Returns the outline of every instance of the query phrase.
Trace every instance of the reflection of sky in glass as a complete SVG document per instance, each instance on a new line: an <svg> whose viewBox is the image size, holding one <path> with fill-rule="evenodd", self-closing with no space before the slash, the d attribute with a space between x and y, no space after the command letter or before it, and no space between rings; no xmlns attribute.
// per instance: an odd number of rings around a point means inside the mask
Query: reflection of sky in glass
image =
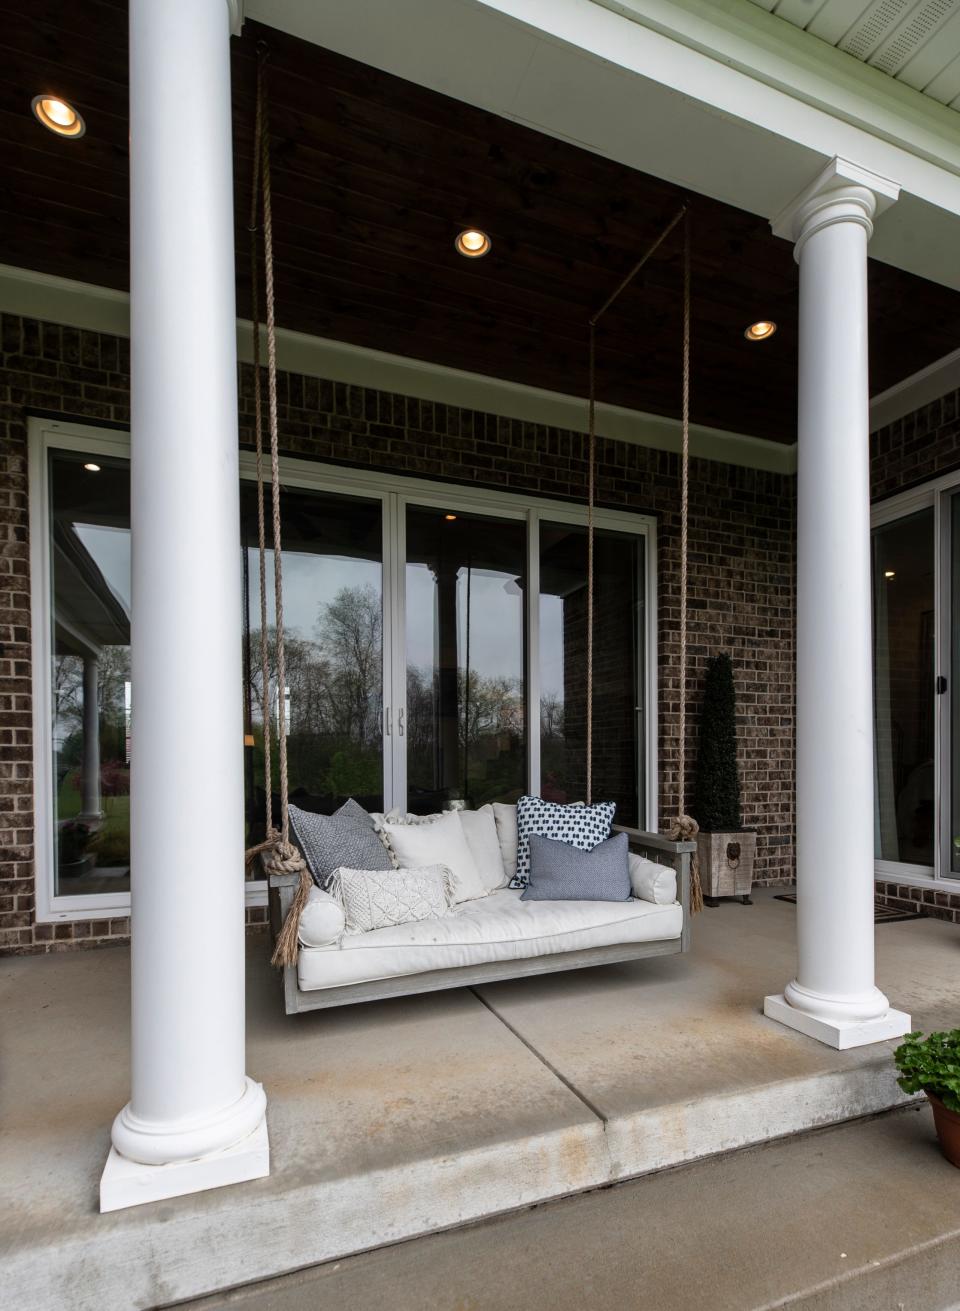
<svg viewBox="0 0 960 1311"><path fill-rule="evenodd" d="M540 599L540 656L541 696L557 698L562 701L564 694L563 607L563 598L541 592Z"/></svg>
<svg viewBox="0 0 960 1311"><path fill-rule="evenodd" d="M283 548L283 588L285 632L306 640L316 639L316 625L327 605L331 603L341 589L371 586L380 594L382 579L382 566L378 562L338 556L293 551ZM250 623L253 629L259 628L259 554L256 548L248 550ZM274 620L274 575L273 552L268 550L266 559L267 607L270 626Z"/></svg>
<svg viewBox="0 0 960 1311"><path fill-rule="evenodd" d="M130 533L128 529L76 523L73 528L82 545L92 558L113 594L130 614Z"/></svg>
<svg viewBox="0 0 960 1311"><path fill-rule="evenodd" d="M506 677L516 679L523 677L523 597L512 574L473 569L470 587L470 668L483 677ZM406 570L406 607L407 657L409 664L427 672L433 669L436 656L436 584L432 569L423 563L409 563ZM458 651L461 665L465 665L466 651L467 570L462 567L458 573Z"/></svg>

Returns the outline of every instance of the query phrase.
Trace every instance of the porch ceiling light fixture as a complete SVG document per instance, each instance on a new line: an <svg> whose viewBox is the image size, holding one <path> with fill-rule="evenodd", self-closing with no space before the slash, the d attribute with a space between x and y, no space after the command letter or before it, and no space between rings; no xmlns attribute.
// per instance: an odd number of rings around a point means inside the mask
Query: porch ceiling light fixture
<svg viewBox="0 0 960 1311"><path fill-rule="evenodd" d="M462 255L468 258L478 258L484 256L490 251L492 244L490 237L480 229L470 228L460 232L455 239L455 249Z"/></svg>
<svg viewBox="0 0 960 1311"><path fill-rule="evenodd" d="M452 513L448 513L444 515L444 520L448 522L452 522L457 519L457 515Z"/></svg>
<svg viewBox="0 0 960 1311"><path fill-rule="evenodd" d="M71 138L78 138L84 135L86 129L83 117L70 103L58 97L38 95L31 102L32 111L40 123L55 134Z"/></svg>
<svg viewBox="0 0 960 1311"><path fill-rule="evenodd" d="M884 577L889 580L893 579L896 575L894 570L888 570L884 572Z"/></svg>
<svg viewBox="0 0 960 1311"><path fill-rule="evenodd" d="M101 472L101 466L93 461L87 462L83 465L84 470L91 472Z"/></svg>
<svg viewBox="0 0 960 1311"><path fill-rule="evenodd" d="M764 320L753 323L745 330L744 335L747 340L752 341L761 341L770 338L777 330L776 322Z"/></svg>

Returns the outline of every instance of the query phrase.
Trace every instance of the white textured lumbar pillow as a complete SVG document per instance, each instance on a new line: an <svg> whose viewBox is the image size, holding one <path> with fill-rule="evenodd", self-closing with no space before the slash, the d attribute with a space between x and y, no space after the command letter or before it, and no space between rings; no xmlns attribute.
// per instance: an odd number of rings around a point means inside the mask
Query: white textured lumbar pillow
<svg viewBox="0 0 960 1311"><path fill-rule="evenodd" d="M439 864L446 866L452 874L452 903L458 903L483 897L487 892L467 841L459 812L449 812L439 815L432 823L412 824L384 822L383 830L400 867L410 869Z"/></svg>
<svg viewBox="0 0 960 1311"><path fill-rule="evenodd" d="M332 892L340 899L345 917L347 934L355 934L398 925L442 917L449 912L450 871L440 864L424 868L394 869L386 871L370 871L342 868L333 875Z"/></svg>
<svg viewBox="0 0 960 1311"><path fill-rule="evenodd" d="M517 870L518 838L517 804L493 803L493 807L505 876L509 883L515 878Z"/></svg>
<svg viewBox="0 0 960 1311"><path fill-rule="evenodd" d="M493 806L488 803L475 811L461 810L459 815L467 843L474 858L485 892L490 893L507 886L508 879L505 871Z"/></svg>

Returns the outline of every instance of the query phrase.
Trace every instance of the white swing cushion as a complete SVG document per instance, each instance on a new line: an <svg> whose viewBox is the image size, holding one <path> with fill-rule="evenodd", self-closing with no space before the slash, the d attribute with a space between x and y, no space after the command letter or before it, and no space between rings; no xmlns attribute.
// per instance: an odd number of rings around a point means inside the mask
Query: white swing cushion
<svg viewBox="0 0 960 1311"><path fill-rule="evenodd" d="M508 878L504 867L493 805L487 803L475 811L464 810L459 813L464 833L475 862L485 895L507 886Z"/></svg>
<svg viewBox="0 0 960 1311"><path fill-rule="evenodd" d="M299 921L298 934L301 945L308 947L321 947L337 942L345 930L346 924L344 909L340 901L329 893L315 886L310 891Z"/></svg>
<svg viewBox="0 0 960 1311"><path fill-rule="evenodd" d="M517 804L493 802L493 808L505 877L508 883L514 879L517 871L518 831Z"/></svg>
<svg viewBox="0 0 960 1311"><path fill-rule="evenodd" d="M446 916L343 937L339 945L301 948L298 961L299 987L307 991L496 962L534 958L596 947L680 938L684 914L680 904L662 905L632 898L624 902L522 901L520 890L504 889L484 898L453 906Z"/></svg>

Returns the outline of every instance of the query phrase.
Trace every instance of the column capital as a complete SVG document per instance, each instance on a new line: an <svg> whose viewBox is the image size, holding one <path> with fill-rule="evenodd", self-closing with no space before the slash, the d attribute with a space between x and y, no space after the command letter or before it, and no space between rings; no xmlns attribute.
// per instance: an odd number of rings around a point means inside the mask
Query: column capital
<svg viewBox="0 0 960 1311"><path fill-rule="evenodd" d="M821 172L770 221L773 234L795 242L795 255L798 260L804 244L813 233L831 224L839 222L854 222L866 228L868 240L873 231L873 218L897 201L900 191L900 185L842 158L834 157Z"/></svg>
<svg viewBox="0 0 960 1311"><path fill-rule="evenodd" d="M226 0L230 19L230 27L231 35L240 36L244 20L244 0Z"/></svg>

